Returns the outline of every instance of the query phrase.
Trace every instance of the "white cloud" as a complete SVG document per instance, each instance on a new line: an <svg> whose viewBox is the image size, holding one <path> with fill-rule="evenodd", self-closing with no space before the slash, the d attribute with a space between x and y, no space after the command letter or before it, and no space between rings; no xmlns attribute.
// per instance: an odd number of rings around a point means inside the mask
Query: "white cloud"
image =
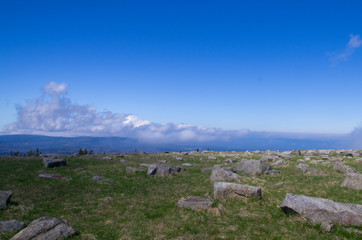
<svg viewBox="0 0 362 240"><path fill-rule="evenodd" d="M43 93L41 97L28 101L25 106L17 105L17 110L18 118L17 122L7 125L1 134L38 134L52 136L117 136L134 138L145 141L156 142L176 142L195 141L200 142L218 140L226 140L247 134L248 130L234 131L228 131L217 128L209 128L187 124L180 124L176 125L171 123L163 124L159 124L144 120L132 114L114 113L109 111L103 112L98 112L95 107L88 105L81 105L73 104L70 99L66 97L68 85L64 83L58 84L54 82L50 82L43 87Z"/></svg>
<svg viewBox="0 0 362 240"><path fill-rule="evenodd" d="M49 94L53 93L60 94L66 94L67 92L68 85L64 83L58 84L54 82L50 82L44 86L43 89L45 93L49 93Z"/></svg>
<svg viewBox="0 0 362 240"><path fill-rule="evenodd" d="M350 56L355 52L355 50L361 46L362 46L362 40L360 39L360 35L356 35L350 34L350 39L343 53L335 54L330 54L331 58L330 59L333 65L335 65L342 61L347 61Z"/></svg>
<svg viewBox="0 0 362 240"><path fill-rule="evenodd" d="M359 35L356 35L350 34L350 41L348 43L347 47L352 48L357 48L361 46L362 44L362 40L361 40Z"/></svg>

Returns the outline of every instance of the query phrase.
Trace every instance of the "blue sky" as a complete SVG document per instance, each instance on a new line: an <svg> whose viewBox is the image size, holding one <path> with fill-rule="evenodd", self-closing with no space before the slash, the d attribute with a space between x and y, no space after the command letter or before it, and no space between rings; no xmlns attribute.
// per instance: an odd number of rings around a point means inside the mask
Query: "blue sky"
<svg viewBox="0 0 362 240"><path fill-rule="evenodd" d="M348 133L361 126L362 120L361 104L362 100L362 3L357 1L304 1L297 3L288 1L166 1L0 1L0 128L18 134L23 127L29 133L74 131L67 123L74 122L70 108L84 119L87 111L97 112L89 129L101 129L99 118L130 123L128 115L137 118L131 127L137 128L140 120L159 130L169 123L175 124L169 131L175 131L181 123L191 124L195 135L199 126L211 129L311 133ZM54 104L61 99L55 114L44 116L39 108L45 109L47 102ZM112 129L104 133L121 134L125 132L113 129L122 126L113 124ZM26 122L32 111L38 111L32 123ZM58 127L50 126L49 121L63 122ZM187 132L185 140L193 134ZM49 123L43 124L42 119L47 119ZM59 85L65 88L58 92ZM77 126L87 124L80 121Z"/></svg>

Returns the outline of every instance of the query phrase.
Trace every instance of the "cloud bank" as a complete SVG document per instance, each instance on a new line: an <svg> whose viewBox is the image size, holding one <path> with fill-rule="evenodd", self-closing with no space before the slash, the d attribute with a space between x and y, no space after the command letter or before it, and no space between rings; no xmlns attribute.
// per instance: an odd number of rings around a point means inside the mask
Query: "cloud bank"
<svg viewBox="0 0 362 240"><path fill-rule="evenodd" d="M350 39L343 53L337 54L333 54L332 53L330 61L331 60L333 64L338 64L338 63L343 61L347 61L350 56L354 53L356 49L362 46L362 40L360 39L360 35L356 35L350 34Z"/></svg>
<svg viewBox="0 0 362 240"><path fill-rule="evenodd" d="M224 141L242 136L248 133L248 130L232 130L228 131L217 128L209 128L184 124L159 124L144 120L132 114L118 113L114 113L110 111L102 112L98 112L95 107L88 105L81 105L73 104L67 96L68 85L64 83L59 84L54 82L50 82L42 88L43 94L39 98L27 101L25 106L18 105L16 108L18 116L17 122L6 125L2 134L35 134L51 136L63 136L67 137L78 136L112 136L127 137L149 142L188 142L186 141L200 142L213 141L217 140Z"/></svg>

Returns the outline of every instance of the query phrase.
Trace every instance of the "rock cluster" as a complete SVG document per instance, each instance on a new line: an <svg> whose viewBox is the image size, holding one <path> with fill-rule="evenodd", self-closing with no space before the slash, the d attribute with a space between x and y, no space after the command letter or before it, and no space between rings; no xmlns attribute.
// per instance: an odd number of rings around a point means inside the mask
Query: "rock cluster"
<svg viewBox="0 0 362 240"><path fill-rule="evenodd" d="M13 237L9 240L53 240L62 239L78 234L78 231L72 227L68 225L62 220L58 218L50 217L43 217L38 219L31 222L28 226Z"/></svg>

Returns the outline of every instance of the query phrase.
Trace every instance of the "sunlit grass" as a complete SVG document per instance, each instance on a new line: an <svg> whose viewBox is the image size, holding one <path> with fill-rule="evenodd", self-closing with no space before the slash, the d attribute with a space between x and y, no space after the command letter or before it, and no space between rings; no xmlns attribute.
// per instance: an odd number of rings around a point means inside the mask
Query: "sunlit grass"
<svg viewBox="0 0 362 240"><path fill-rule="evenodd" d="M344 178L343 174L332 170L333 164L329 166L310 165L320 171L316 176L302 174L300 170L296 169L297 157L286 161L288 165L274 168L282 172L278 175L263 175L255 177L240 173L242 177L234 182L263 187L263 199L228 199L215 201L213 208L221 204L226 210L219 216L210 211L198 212L178 208L176 203L181 197L194 196L206 197L212 200L213 192L213 184L209 180L210 172L201 172L202 168L223 164L226 158L214 153L182 156L183 162L174 159L181 154L129 154L126 158L129 163L121 163L115 155L112 160L102 160L103 156L81 157L67 157L68 166L50 169L44 169L39 158L1 158L0 163L0 189L14 191L12 201L6 210L0 210L0 220L15 219L29 224L33 220L43 216L60 217L82 233L71 239L274 239L357 239L361 236L348 233L343 226L337 226L333 233L323 233L319 225L314 225L299 217L286 215L278 208L286 193L303 194L309 196L327 198L338 202L362 204L362 192L339 187ZM169 177L149 177L145 173L125 173L125 166L140 167L139 163L154 163L160 160L169 160L168 165L180 165L185 162L191 163L193 167L184 167L188 170ZM67 177L66 179L46 180L36 177L40 173L56 173ZM346 158L345 162L361 172L362 164ZM91 179L96 175L115 180L113 182L97 182ZM286 184L277 188L273 185L282 181ZM217 156L217 160L208 160L207 155ZM1 239L10 239L12 235L6 234Z"/></svg>

